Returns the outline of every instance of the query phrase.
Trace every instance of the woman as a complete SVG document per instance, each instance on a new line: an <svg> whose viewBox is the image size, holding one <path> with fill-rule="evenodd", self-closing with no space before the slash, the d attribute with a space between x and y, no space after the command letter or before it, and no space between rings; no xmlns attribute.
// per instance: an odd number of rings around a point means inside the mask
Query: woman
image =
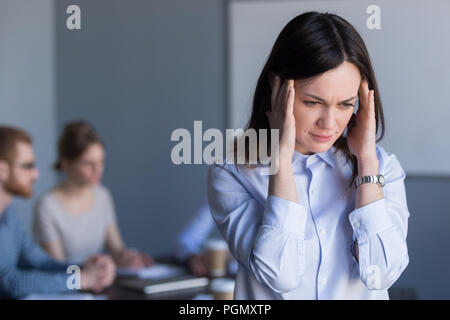
<svg viewBox="0 0 450 320"><path fill-rule="evenodd" d="M254 95L252 114L247 129L279 129L278 171L271 175L262 175L262 166L236 165L228 161L223 165L216 164L210 167L208 175L208 197L213 217L239 264L235 290L235 299L389 299L387 290L399 277L409 262L406 240L408 213L404 183L405 173L395 155L386 151L377 144L376 133L381 129L380 141L384 133L384 120L379 92L367 49L360 35L346 20L334 14L307 12L294 18L283 29L277 39L259 78ZM356 101L359 96L358 111L354 114Z"/></svg>
<svg viewBox="0 0 450 320"><path fill-rule="evenodd" d="M57 260L64 261L78 262L93 254L103 251L105 246L118 266L138 268L152 265L152 260L148 255L126 248L119 231L116 220L114 205L110 192L100 184L104 169L104 146L94 131L87 123L81 121L70 123L66 126L59 142L59 159L55 168L65 174L65 180L38 201L35 212L34 227L34 235L44 249Z"/></svg>

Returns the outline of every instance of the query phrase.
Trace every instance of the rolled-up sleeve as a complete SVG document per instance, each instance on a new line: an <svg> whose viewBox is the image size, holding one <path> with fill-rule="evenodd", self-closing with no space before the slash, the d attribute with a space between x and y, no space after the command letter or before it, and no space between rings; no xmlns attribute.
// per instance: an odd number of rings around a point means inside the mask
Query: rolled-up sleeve
<svg viewBox="0 0 450 320"><path fill-rule="evenodd" d="M15 268L4 268L0 264L0 293L8 298L16 299L25 297L30 294L51 294L68 292L67 281L68 275L63 272L50 272L35 270L23 270Z"/></svg>
<svg viewBox="0 0 450 320"><path fill-rule="evenodd" d="M69 290L67 286L67 281L70 275L66 273L67 265L56 261L50 258L31 238L24 230L20 224L15 214L8 216L8 223L3 226L3 239L7 238L15 244L4 244L0 248L0 287L0 295L9 298L21 298L31 294L42 294L66 292Z"/></svg>
<svg viewBox="0 0 450 320"><path fill-rule="evenodd" d="M212 165L209 169L207 182L208 188L208 198L213 218L220 231L227 242L234 257L261 283L267 286L272 290L279 293L291 291L297 288L299 281L305 269L305 228L307 213L305 207L300 204L271 195L268 196L264 205L260 203L252 196L242 180L237 177L236 172L229 167L223 167L219 165Z"/></svg>
<svg viewBox="0 0 450 320"><path fill-rule="evenodd" d="M407 206L404 182L406 175L395 155L388 154L381 152L380 173L384 175L386 183L383 189L384 198L365 205L351 212L348 218L353 229L353 238L358 241L359 261L359 270L361 281L370 289L387 289L398 279L409 263L409 259L406 240L408 219L410 215Z"/></svg>

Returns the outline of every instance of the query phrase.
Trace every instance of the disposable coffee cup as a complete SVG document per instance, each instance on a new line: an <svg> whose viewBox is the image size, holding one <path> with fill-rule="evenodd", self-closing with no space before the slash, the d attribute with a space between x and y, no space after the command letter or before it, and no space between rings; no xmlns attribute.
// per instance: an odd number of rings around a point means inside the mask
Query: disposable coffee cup
<svg viewBox="0 0 450 320"><path fill-rule="evenodd" d="M212 239L207 241L205 245L206 256L206 260L209 274L212 277L222 277L226 275L227 259L228 251L228 247L227 243L223 240L219 239Z"/></svg>
<svg viewBox="0 0 450 320"><path fill-rule="evenodd" d="M211 284L210 289L213 296L214 300L233 300L233 296L234 292L235 282L233 279L221 278L219 279L215 279L211 281Z"/></svg>

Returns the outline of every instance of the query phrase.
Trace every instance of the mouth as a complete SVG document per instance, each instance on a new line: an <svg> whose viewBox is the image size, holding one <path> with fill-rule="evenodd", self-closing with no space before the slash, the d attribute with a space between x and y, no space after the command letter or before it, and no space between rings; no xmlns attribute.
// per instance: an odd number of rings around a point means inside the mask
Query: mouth
<svg viewBox="0 0 450 320"><path fill-rule="evenodd" d="M328 136L317 135L310 133L315 140L319 142L326 142L330 141L333 136L332 135Z"/></svg>

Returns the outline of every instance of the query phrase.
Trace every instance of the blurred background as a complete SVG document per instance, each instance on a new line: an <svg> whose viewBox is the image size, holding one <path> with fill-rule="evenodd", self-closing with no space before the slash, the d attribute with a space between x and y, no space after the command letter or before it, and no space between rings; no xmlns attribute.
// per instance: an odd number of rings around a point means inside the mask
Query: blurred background
<svg viewBox="0 0 450 320"><path fill-rule="evenodd" d="M30 230L33 202L60 179L51 167L56 159L57 138L66 122L85 118L92 124L106 145L106 168L103 182L111 191L114 197L119 226L128 245L155 255L170 254L174 249L175 238L206 198L206 165L174 165L169 157L175 142L170 141L171 132L180 127L193 132L193 121L203 121L203 129L216 128L223 130L231 123L229 73L229 0L100 0L94 1L38 0L0 0L0 123L20 126L32 134L41 178L36 184L35 195L31 201L16 200L24 224ZM410 213L408 236L410 264L391 290L398 298L450 299L450 273L450 233L450 174L421 174L407 170L406 186L408 206ZM81 9L81 30L67 30L67 6L77 4ZM412 128L409 122L390 123L397 134ZM404 135L404 145L415 149L416 138ZM442 148L450 149L445 137L440 143ZM429 13L422 18L432 23L433 15ZM399 157L400 163L407 163L407 156ZM442 61L442 68L448 68L448 61ZM433 1L428 1L428 7L433 7ZM236 3L254 1L232 1ZM320 1L334 3L340 1Z"/></svg>

